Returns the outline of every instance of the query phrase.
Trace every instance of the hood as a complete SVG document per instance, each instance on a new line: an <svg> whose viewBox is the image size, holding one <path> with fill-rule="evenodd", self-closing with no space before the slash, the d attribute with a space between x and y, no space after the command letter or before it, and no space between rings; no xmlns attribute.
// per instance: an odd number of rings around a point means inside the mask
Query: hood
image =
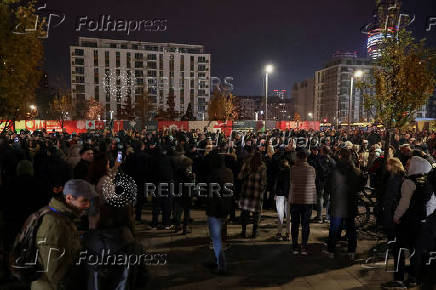
<svg viewBox="0 0 436 290"><path fill-rule="evenodd" d="M427 174L428 173L432 170L432 166L431 165L428 161L421 157L417 156L413 156L410 160L410 164L408 172L408 176L423 174Z"/></svg>

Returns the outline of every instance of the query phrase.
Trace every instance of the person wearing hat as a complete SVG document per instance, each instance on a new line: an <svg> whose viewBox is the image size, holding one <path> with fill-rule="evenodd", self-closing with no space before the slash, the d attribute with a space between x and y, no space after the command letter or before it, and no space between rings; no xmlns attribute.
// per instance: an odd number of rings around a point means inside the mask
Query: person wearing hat
<svg viewBox="0 0 436 290"><path fill-rule="evenodd" d="M63 192L63 196L51 199L48 206L51 211L42 217L41 225L38 228L36 238L38 253L38 260L44 270L38 280L32 282L31 290L40 290L60 289L65 282L68 274L70 276L68 271L75 261L81 248L79 233L72 219L74 219L83 215L90 205L90 200L95 196L95 192L90 184L84 180L77 179L73 179L66 182Z"/></svg>
<svg viewBox="0 0 436 290"><path fill-rule="evenodd" d="M94 153L92 149L93 148L87 147L89 146L85 146L79 151L80 156L80 160L74 168L74 172L73 174L74 178L79 179L85 179L88 175L88 169L90 164L93 160Z"/></svg>

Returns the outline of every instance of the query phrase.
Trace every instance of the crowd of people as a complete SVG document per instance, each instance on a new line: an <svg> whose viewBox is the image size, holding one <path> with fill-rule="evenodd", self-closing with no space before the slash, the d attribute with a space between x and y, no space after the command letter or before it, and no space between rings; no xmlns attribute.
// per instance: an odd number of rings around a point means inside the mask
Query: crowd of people
<svg viewBox="0 0 436 290"><path fill-rule="evenodd" d="M436 206L435 183L436 133L426 131L391 132L389 144L385 144L385 131L376 127L347 130L268 130L264 132L232 132L229 137L220 132L169 130L154 132L122 131L115 133L110 130L95 131L80 135L45 131L11 133L0 136L0 183L1 279L7 279L14 275L28 280L34 289L56 289L72 287L76 289L133 289L147 280L145 268L138 265L131 267L127 265L105 266L88 264L83 267L73 267L82 250L98 255L110 252L129 255L146 253L136 238L135 226L144 223L143 209L149 201L152 211L152 221L148 226L150 230L164 229L185 235L190 234L192 219L189 211L194 207L204 209L216 260L212 270L218 274L228 273L225 252L227 223L241 224L241 238L256 238L263 209L275 209L277 213L277 231L272 233L277 241L290 241L292 254L306 256L310 254L310 223L329 223L328 242L324 254L329 258L335 258L337 243L345 229L348 243L348 255L354 260L358 241L355 219L358 213L359 194L365 186L374 188L377 199L376 214L377 226L382 229L391 245L396 269L392 281L382 286L386 288L411 286L431 283L431 253L436 250ZM218 184L220 188L205 196L184 187L175 194L148 194L148 184L173 184ZM128 176L135 182L137 191L135 201L122 199L115 205L107 195L111 190L115 194L124 190L113 183L122 174ZM33 266L25 274L22 268L10 266L15 263L21 265L24 252L38 255L38 266L48 271L36 271ZM413 252L410 269L405 268L405 247ZM63 253L58 259L53 259L53 248ZM33 251L21 251L24 245L33 248ZM247 228L252 223L251 235L247 235Z"/></svg>

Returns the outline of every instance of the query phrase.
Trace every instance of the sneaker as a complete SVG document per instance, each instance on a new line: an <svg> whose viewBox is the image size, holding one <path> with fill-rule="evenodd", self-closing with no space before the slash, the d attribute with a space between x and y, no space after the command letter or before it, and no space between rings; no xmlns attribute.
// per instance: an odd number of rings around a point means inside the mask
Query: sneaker
<svg viewBox="0 0 436 290"><path fill-rule="evenodd" d="M298 255L300 252L299 248L292 248L292 254L294 255Z"/></svg>
<svg viewBox="0 0 436 290"><path fill-rule="evenodd" d="M290 241L290 235L288 234L286 234L282 236L283 241Z"/></svg>
<svg viewBox="0 0 436 290"><path fill-rule="evenodd" d="M275 236L275 239L279 241L281 241L283 238L281 233L277 233Z"/></svg>
<svg viewBox="0 0 436 290"><path fill-rule="evenodd" d="M327 250L322 250L322 253L326 255L328 258L333 259L335 258L335 254L334 253Z"/></svg>
<svg viewBox="0 0 436 290"><path fill-rule="evenodd" d="M317 217L313 219L313 222L316 223L322 224L323 222L323 221L321 217Z"/></svg>
<svg viewBox="0 0 436 290"><path fill-rule="evenodd" d="M308 249L306 247L302 247L301 251L301 255L304 256L308 256Z"/></svg>
<svg viewBox="0 0 436 290"><path fill-rule="evenodd" d="M175 229L174 225L167 225L169 226L165 226L165 230L171 230Z"/></svg>
<svg viewBox="0 0 436 290"><path fill-rule="evenodd" d="M385 289L407 289L407 288L404 282L400 281L389 281L391 282L387 282L383 284L382 283L382 288Z"/></svg>

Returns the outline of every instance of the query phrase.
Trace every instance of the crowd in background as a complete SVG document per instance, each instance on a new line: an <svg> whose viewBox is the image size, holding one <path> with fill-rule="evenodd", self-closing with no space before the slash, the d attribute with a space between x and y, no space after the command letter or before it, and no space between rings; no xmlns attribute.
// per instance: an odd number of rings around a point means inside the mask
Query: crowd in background
<svg viewBox="0 0 436 290"><path fill-rule="evenodd" d="M68 249L63 262L56 264L32 282L32 289L58 289L60 284L78 283L69 267L83 248L95 253L110 248L113 252L130 253L144 253L136 238L135 225L144 223L142 211L149 201L152 211L152 219L148 226L150 230L169 230L185 235L190 233L192 220L189 212L193 207L204 208L216 261L213 267L217 274L228 273L225 255L227 223L241 224L241 238L256 238L263 209L276 209L278 218L277 229L273 236L279 241L290 241L292 254L306 256L310 254L310 222L329 223L329 233L325 256L335 258L337 243L343 229L347 232L348 254L352 259L355 255L358 241L355 220L358 210L359 194L365 186L373 188L377 197L377 225L382 228L388 240L395 240L393 251L398 269L394 274L394 279L384 287L399 287L427 282L429 270L425 262L430 252L436 250L436 209L435 182L436 134L432 132L392 132L389 144L385 144L385 130L374 127L366 129L309 131L301 130L269 130L265 132L232 132L230 136L218 132L169 130L154 132L121 131L115 134L108 130L79 135L41 131L13 133L0 137L1 200L0 205L1 257L3 278L7 277L8 253L12 251L16 237L29 216L48 204L49 214L45 214L37 231L37 237L49 239L48 245L38 245L39 253L38 259L43 266L49 253L46 247L55 245ZM80 270L89 289L129 289L146 279L140 274L146 271L138 267L106 269L88 266ZM184 188L179 195L146 195L146 183L158 184L167 183L216 183L221 185L220 194L204 197L191 194ZM137 192L135 203L127 203L120 207L115 206L103 198L106 185L120 173L130 176L136 182ZM406 271L402 247L416 250L410 270ZM233 184L232 195L224 194L224 184ZM247 235L248 224L253 224L251 234Z"/></svg>

